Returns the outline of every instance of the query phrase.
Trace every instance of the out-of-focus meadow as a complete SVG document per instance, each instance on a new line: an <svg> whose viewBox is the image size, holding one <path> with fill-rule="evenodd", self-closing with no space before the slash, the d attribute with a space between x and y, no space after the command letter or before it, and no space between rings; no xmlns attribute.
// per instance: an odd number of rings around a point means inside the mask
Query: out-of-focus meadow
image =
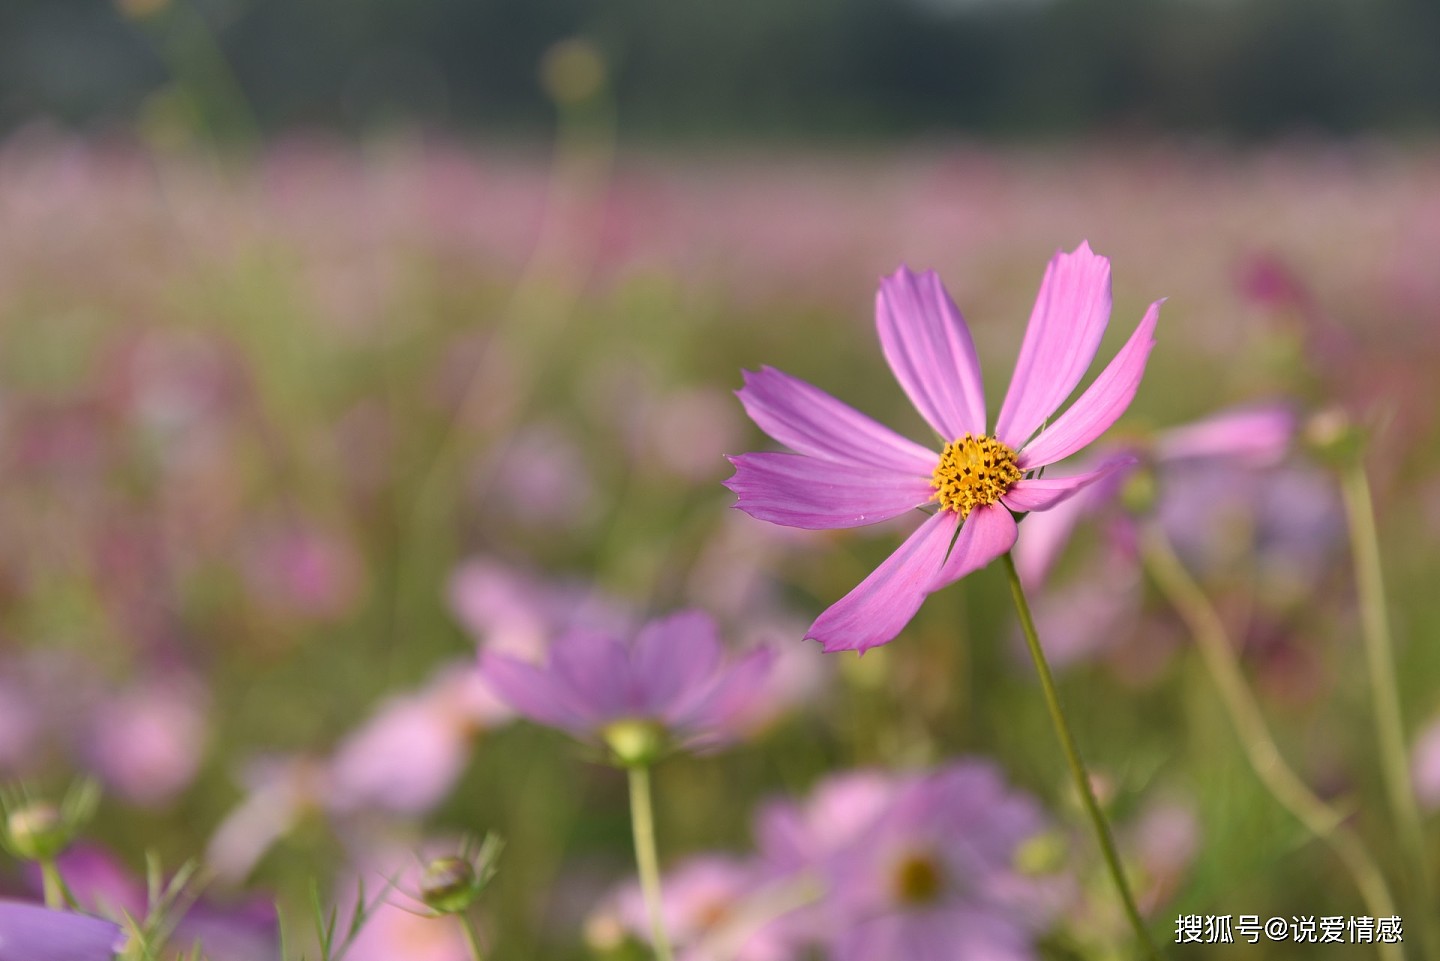
<svg viewBox="0 0 1440 961"><path fill-rule="evenodd" d="M743 370L773 364L914 437L928 436L880 356L872 318L875 281L901 264L938 270L971 326L996 409L1047 258L1086 240L1114 263L1115 324L1099 355L1108 359L1152 300L1167 297L1146 379L1114 437L1138 437L1242 404L1283 401L1303 426L1280 464L1160 477L1156 508L1186 564L1218 608L1284 756L1316 793L1340 809L1398 888L1409 949L1421 921L1382 788L1344 515L1332 466L1305 449L1316 415L1340 412L1366 429L1407 728L1422 802L1440 805L1440 746L1421 737L1440 716L1440 617L1433 601L1440 500L1435 414L1440 408L1440 151L1424 141L1298 139L1243 147L1181 136L1100 138L1069 146L997 145L960 137L829 150L798 144L616 146L613 105L593 98L582 48L573 92L551 71L560 116L553 142L392 133L352 141L317 132L277 135L241 153L155 134L166 126L79 133L34 121L0 141L0 775L52 796L86 773L104 788L98 813L63 863L78 891L140 912L147 851L170 869L197 857L211 879L191 917L212 961L274 959L272 899L305 944L310 885L344 905L359 876L405 871L469 833L504 837L499 874L475 910L495 959L647 956L622 938L613 891L634 875L624 777L558 734L516 719L476 675L476 648L536 652L566 621L708 609L736 649L771 643L779 660L741 742L720 754L666 759L654 772L662 865L709 853L748 858L760 806L851 768L918 769L962 757L986 758L1043 807L1049 828L1024 870L1051 883L1041 950L1051 958L1128 957L1129 938L1077 809L998 568L983 571L932 597L899 640L860 659L801 641L808 624L892 551L908 526L825 533L773 527L733 510L725 455L771 448L732 396ZM1184 625L1139 569L1134 544L1085 523L1034 600L1065 699L1157 939L1173 941L1177 915L1370 915L1334 853L1300 826L1257 782ZM446 961L467 956L451 923L382 909L347 957ZM1176 957L1302 957L1316 948L1262 939L1260 945L1172 946ZM9 895L35 899L39 880L10 860L0 879Z"/></svg>

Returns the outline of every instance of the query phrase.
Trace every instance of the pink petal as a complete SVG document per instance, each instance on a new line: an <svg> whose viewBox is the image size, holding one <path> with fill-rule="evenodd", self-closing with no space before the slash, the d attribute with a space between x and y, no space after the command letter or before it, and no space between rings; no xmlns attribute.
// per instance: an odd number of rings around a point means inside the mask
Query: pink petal
<svg viewBox="0 0 1440 961"><path fill-rule="evenodd" d="M1233 460L1249 465L1264 466L1278 462L1284 457L1295 432L1296 420L1294 412L1287 405L1275 404L1231 409L1188 425L1165 431L1161 434L1156 447L1156 458L1165 461L1205 458Z"/></svg>
<svg viewBox="0 0 1440 961"><path fill-rule="evenodd" d="M958 516L952 512L941 511L927 519L901 546L854 589L820 615L808 630L806 637L820 641L827 652L846 650L863 651L892 640L915 615L928 592L928 585L940 567L955 531Z"/></svg>
<svg viewBox="0 0 1440 961"><path fill-rule="evenodd" d="M934 495L928 473L924 476L825 461L804 455L767 452L740 455L730 458L737 471L725 484L739 496L735 506L758 519L787 526L810 529L848 528L876 523L894 517L930 501Z"/></svg>
<svg viewBox="0 0 1440 961"><path fill-rule="evenodd" d="M929 586L930 591L938 590L987 565L1010 550L1015 544L1018 532L1016 522L1007 509L1000 505L988 505L974 509L962 525L948 556Z"/></svg>
<svg viewBox="0 0 1440 961"><path fill-rule="evenodd" d="M640 692L635 691L628 647L623 642L607 633L582 630L575 630L561 636L552 646L550 657L550 670L560 688L568 690L571 698L570 705L576 712L603 723L633 714L640 709Z"/></svg>
<svg viewBox="0 0 1440 961"><path fill-rule="evenodd" d="M1083 448L1101 435L1124 413L1135 394L1144 372L1147 360L1154 343L1153 334L1162 300L1152 304L1128 341L1086 391L1035 440L1020 451L1018 462L1021 469L1030 470L1056 462Z"/></svg>
<svg viewBox="0 0 1440 961"><path fill-rule="evenodd" d="M764 367L758 372L744 371L745 386L736 393L749 416L766 434L795 451L830 461L909 474L929 474L936 462L936 453L899 435L810 384L770 367Z"/></svg>
<svg viewBox="0 0 1440 961"><path fill-rule="evenodd" d="M718 669L723 655L717 627L709 615L699 611L682 611L648 623L636 637L630 655L635 682L643 687L642 708L645 716L664 717L670 707L692 695L697 689L707 686Z"/></svg>
<svg viewBox="0 0 1440 961"><path fill-rule="evenodd" d="M1133 455L1118 455L1106 460L1097 469L1071 476L1021 479L1001 499L1005 506L1017 513L1048 510L1119 468L1130 466L1138 462Z"/></svg>
<svg viewBox="0 0 1440 961"><path fill-rule="evenodd" d="M876 301L877 328L886 360L911 401L937 433L950 442L969 432L982 437L986 432L986 412L981 373L970 331L933 270L916 275L903 266L881 282Z"/></svg>
<svg viewBox="0 0 1440 961"><path fill-rule="evenodd" d="M1110 268L1108 259L1094 254L1085 241L1071 254L1057 253L1048 264L1026 331L1013 376L997 421L996 436L1013 449L1018 449L1069 396L1088 369L1106 329L1111 308Z"/></svg>
<svg viewBox="0 0 1440 961"><path fill-rule="evenodd" d="M702 743L722 742L737 733L743 716L766 692L765 681L774 666L775 651L764 646L753 649L715 674L713 684L699 696L674 704L664 716L664 721L681 729L696 732Z"/></svg>
<svg viewBox="0 0 1440 961"><path fill-rule="evenodd" d="M1027 590L1041 585L1080 521L1113 501L1118 495L1130 470L1123 469L1104 475L1098 483L1087 486L1077 494L1044 511L1032 514L1025 519L1025 536L1019 539L1012 552L1019 576ZM1135 459L1133 454L1111 455L1128 463L1133 463ZM1093 459L1087 458L1087 463L1095 463Z"/></svg>
<svg viewBox="0 0 1440 961"><path fill-rule="evenodd" d="M578 712L570 697L555 681L548 670L516 658L486 650L481 656L481 672L496 694L519 713L532 721L583 736L592 728L594 719Z"/></svg>

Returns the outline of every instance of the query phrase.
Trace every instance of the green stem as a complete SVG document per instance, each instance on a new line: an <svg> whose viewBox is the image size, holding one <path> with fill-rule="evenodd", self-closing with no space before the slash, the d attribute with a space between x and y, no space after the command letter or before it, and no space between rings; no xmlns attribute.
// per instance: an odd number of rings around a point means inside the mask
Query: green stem
<svg viewBox="0 0 1440 961"><path fill-rule="evenodd" d="M1440 958L1440 931L1437 927L1437 905L1434 879L1426 854L1423 828L1411 782L1398 687L1393 640L1390 630L1373 502L1363 460L1357 457L1348 462L1341 472L1341 486L1350 534L1362 633L1376 723L1380 758L1391 811L1411 873L1421 921L1421 938L1426 958Z"/></svg>
<svg viewBox="0 0 1440 961"><path fill-rule="evenodd" d="M472 920L467 912L463 911L458 915L472 961L484 961L483 954L479 940L478 933Z"/></svg>
<svg viewBox="0 0 1440 961"><path fill-rule="evenodd" d="M1146 526L1142 538L1142 556L1151 578L1185 623L1195 642L1246 756L1257 777L1274 798L1312 833L1328 844L1350 872L1372 917L1396 916L1395 903L1381 871L1355 832L1344 823L1344 815L1318 797L1285 761L1246 682L1223 620L1206 595L1182 564L1162 530L1153 523ZM1402 961L1404 955L1399 944L1376 944L1381 956L1391 961Z"/></svg>
<svg viewBox="0 0 1440 961"><path fill-rule="evenodd" d="M657 961L674 961L663 915L663 906L651 798L649 767L640 763L627 768L628 774L633 837L639 878L651 925L653 947Z"/></svg>
<svg viewBox="0 0 1440 961"><path fill-rule="evenodd" d="M1030 653L1040 679L1045 701L1070 769L1076 790L1088 816L1108 870L1120 896L1125 913L1136 936L1151 959L1158 961L1160 954L1146 929L1120 862L1108 824L1096 798L1092 785L1059 699L1012 556L1006 552L1003 559L1015 604Z"/></svg>
<svg viewBox="0 0 1440 961"><path fill-rule="evenodd" d="M51 858L42 858L38 862L41 871L45 906L54 910L64 910L69 904L68 892L55 860Z"/></svg>

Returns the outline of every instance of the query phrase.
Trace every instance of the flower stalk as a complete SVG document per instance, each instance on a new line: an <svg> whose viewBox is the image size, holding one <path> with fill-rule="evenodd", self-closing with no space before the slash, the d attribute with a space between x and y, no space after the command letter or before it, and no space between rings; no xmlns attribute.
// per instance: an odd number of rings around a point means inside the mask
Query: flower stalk
<svg viewBox="0 0 1440 961"><path fill-rule="evenodd" d="M1340 470L1341 488L1348 525L1364 647L1375 715L1380 760L1392 815L1408 864L1421 923L1421 938L1426 958L1440 958L1440 926L1436 913L1435 880L1426 853L1423 828L1411 782L1399 694L1393 642L1386 603L1380 551L1372 495L1362 456L1348 457Z"/></svg>
<svg viewBox="0 0 1440 961"><path fill-rule="evenodd" d="M1194 639L1251 768L1268 792L1311 833L1326 842L1349 871L1372 917L1393 917L1396 913L1393 897L1378 866L1355 832L1345 822L1344 814L1318 797L1284 760L1257 703L1246 682L1226 628L1217 610L1182 564L1159 525L1152 522L1144 527L1141 544L1143 562L1152 580L1181 618ZM1404 955L1399 944L1377 944L1381 957L1389 961L1402 961Z"/></svg>
<svg viewBox="0 0 1440 961"><path fill-rule="evenodd" d="M652 930L652 943L657 961L674 961L663 915L663 904L652 808L649 765L633 764L627 767L633 838L640 883Z"/></svg>
<svg viewBox="0 0 1440 961"><path fill-rule="evenodd" d="M462 911L458 915L466 942L470 958L474 961L484 961L483 954L477 930L473 921L467 912Z"/></svg>
<svg viewBox="0 0 1440 961"><path fill-rule="evenodd" d="M1150 959L1158 961L1160 955L1144 924L1118 855L1109 826L1096 798L1092 784L1060 702L1050 669L1041 646L1028 603L1011 553L1007 552L1002 558L1028 649L1038 673L1045 701L1079 795L1132 929Z"/></svg>

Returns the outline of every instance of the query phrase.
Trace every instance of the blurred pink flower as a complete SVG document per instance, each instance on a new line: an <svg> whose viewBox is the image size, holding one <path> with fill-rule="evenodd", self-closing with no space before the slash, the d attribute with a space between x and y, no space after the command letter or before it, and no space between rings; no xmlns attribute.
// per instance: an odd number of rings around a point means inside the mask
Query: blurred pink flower
<svg viewBox="0 0 1440 961"><path fill-rule="evenodd" d="M205 698L197 683L187 678L161 675L97 704L85 750L94 770L109 788L133 803L145 806L162 805L190 784L199 765L206 739Z"/></svg>
<svg viewBox="0 0 1440 961"><path fill-rule="evenodd" d="M211 836L206 848L204 862L217 878L235 884L243 882L274 843L291 830L306 812L322 809L329 791L328 771L324 763L314 758L294 756L263 759L249 764L243 778L247 792L239 804L227 814Z"/></svg>
<svg viewBox="0 0 1440 961"><path fill-rule="evenodd" d="M323 621L337 618L349 611L358 598L363 584L362 562L350 545L339 536L309 522L262 524L250 544L245 559L244 574L256 601L277 614L310 618Z"/></svg>
<svg viewBox="0 0 1440 961"><path fill-rule="evenodd" d="M439 846L427 844L423 853L387 846L366 852L358 879L342 884L339 890L355 890L359 879L363 878L368 898L375 898L393 882L365 923L345 957L349 961L469 961L471 955L459 919L449 915L434 917L421 903L410 900L406 893L419 892L425 858L453 852L453 848L442 851Z"/></svg>
<svg viewBox="0 0 1440 961"><path fill-rule="evenodd" d="M800 957L784 926L784 916L776 918L770 910L774 898L783 896L759 864L732 857L712 854L692 858L672 869L662 881L664 921L679 961L787 961ZM651 935L649 915L638 883L628 881L587 923L588 940L600 951L616 947L622 933L648 945Z"/></svg>
<svg viewBox="0 0 1440 961"><path fill-rule="evenodd" d="M1436 719L1427 725L1416 739L1412 749L1411 774L1416 795L1423 808L1428 811L1440 810L1440 719Z"/></svg>
<svg viewBox="0 0 1440 961"><path fill-rule="evenodd" d="M748 414L768 435L797 452L747 454L732 458L737 472L726 484L739 495L736 506L760 520L809 529L844 528L876 523L931 504L939 507L908 540L855 589L818 617L807 634L829 650L865 650L893 639L917 612L926 596L1009 552L1018 534L1013 514L1050 509L1120 465L1111 461L1088 473L1061 478L1032 476L1035 471L1069 456L1098 438L1126 410L1138 387L1151 347L1160 304L1154 303L1113 361L1064 413L1050 420L1088 370L1108 323L1111 303L1109 262L1082 244L1073 254L1056 254L1047 268L993 437L988 432L980 369L968 328L933 271L918 276L903 268L882 281L877 298L877 325L886 360L915 406L946 443L940 454L904 438L817 389L769 367L746 375L746 386L737 393Z"/></svg>
<svg viewBox="0 0 1440 961"><path fill-rule="evenodd" d="M1142 909L1149 912L1158 910L1176 894L1190 866L1199 852L1202 838L1200 825L1194 809L1186 803L1173 801L1149 806L1125 831L1127 846L1143 872Z"/></svg>
<svg viewBox="0 0 1440 961"><path fill-rule="evenodd" d="M488 650L482 653L482 672L489 685L521 714L538 723L563 730L584 741L598 741L619 722L640 722L659 726L668 746L700 748L722 743L736 736L745 711L759 692L774 659L768 648L757 648L728 664L712 618L698 611L683 611L648 623L630 640L599 631L575 630L560 636L552 646L544 666Z"/></svg>
<svg viewBox="0 0 1440 961"><path fill-rule="evenodd" d="M514 714L488 687L473 660L467 660L444 667L421 691L394 696L382 704L372 717L340 743L330 763L328 805L338 813L367 808L403 814L420 814L430 810L446 797L470 759L475 734L508 721Z"/></svg>

